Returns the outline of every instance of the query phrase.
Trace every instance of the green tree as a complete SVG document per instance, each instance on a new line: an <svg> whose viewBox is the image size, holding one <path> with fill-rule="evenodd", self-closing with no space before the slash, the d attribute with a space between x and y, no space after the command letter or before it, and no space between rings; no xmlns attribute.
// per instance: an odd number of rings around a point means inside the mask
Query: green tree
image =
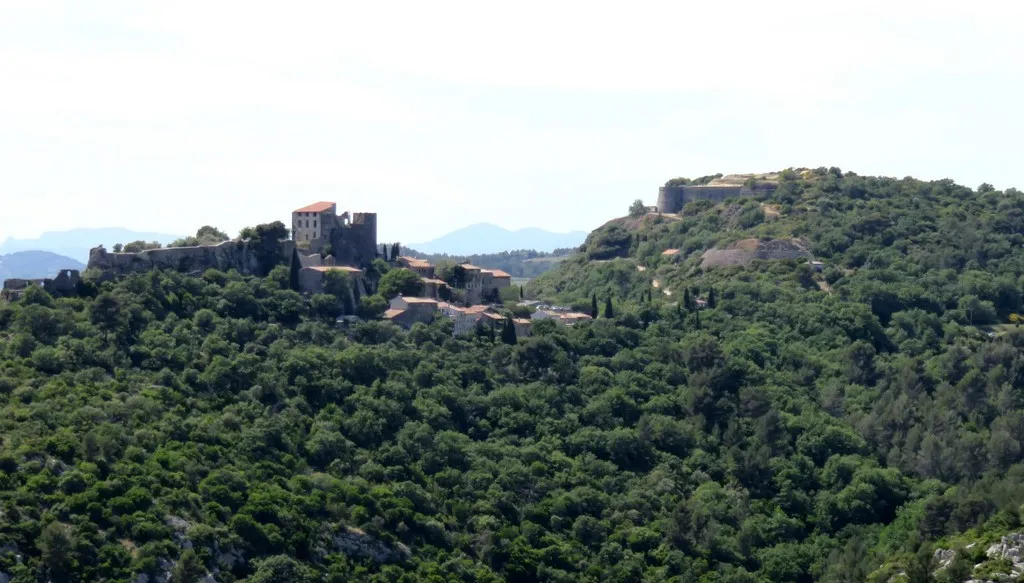
<svg viewBox="0 0 1024 583"><path fill-rule="evenodd" d="M714 287L708 289L707 306L710 310L716 308L717 302L716 293Z"/></svg>
<svg viewBox="0 0 1024 583"><path fill-rule="evenodd" d="M289 289L298 292L300 291L300 281L301 261L298 255L297 249L293 248L292 254L289 266Z"/></svg>
<svg viewBox="0 0 1024 583"><path fill-rule="evenodd" d="M36 544L41 554L41 564L45 569L52 581L70 581L76 565L72 555L75 544L70 527L57 522L52 522L42 529Z"/></svg>
<svg viewBox="0 0 1024 583"><path fill-rule="evenodd" d="M610 295L606 300L604 312L604 317L610 319L614 317L614 313L612 301Z"/></svg>
<svg viewBox="0 0 1024 583"><path fill-rule="evenodd" d="M639 217L645 215L647 210L646 206L641 199L636 199L629 208L629 216L634 217Z"/></svg>
<svg viewBox="0 0 1024 583"><path fill-rule="evenodd" d="M592 318L597 319L599 314L598 303L596 293L591 295L591 307L590 314Z"/></svg>
<svg viewBox="0 0 1024 583"><path fill-rule="evenodd" d="M418 297L422 292L422 285L420 277L414 272L408 269L402 268L397 269L393 269L382 276L378 284L378 291L385 299L390 299L400 295L411 297Z"/></svg>
<svg viewBox="0 0 1024 583"><path fill-rule="evenodd" d="M381 317L388 308L388 303L379 293L374 295L364 296L360 301L357 315L362 318L367 319L373 319Z"/></svg>
<svg viewBox="0 0 1024 583"><path fill-rule="evenodd" d="M503 328L501 334L501 339L504 344L513 345L517 344L517 336L513 320L510 318L504 318Z"/></svg>
<svg viewBox="0 0 1024 583"><path fill-rule="evenodd" d="M185 549L182 553L172 571L171 578L172 583L198 583L207 575L207 570L198 556L194 549Z"/></svg>

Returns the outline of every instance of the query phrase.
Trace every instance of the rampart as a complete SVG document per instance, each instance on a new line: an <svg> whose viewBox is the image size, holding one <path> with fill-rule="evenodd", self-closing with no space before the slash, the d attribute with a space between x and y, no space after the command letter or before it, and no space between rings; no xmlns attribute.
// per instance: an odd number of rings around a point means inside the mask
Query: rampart
<svg viewBox="0 0 1024 583"><path fill-rule="evenodd" d="M110 253L102 246L91 249L87 268L101 271L107 278L160 269L171 270L186 273L200 274L208 269L227 271L234 269L244 275L265 276L275 265L288 265L295 249L295 242L288 240L266 243L253 240L240 241L227 241L216 245L191 247L177 247L147 250L136 253Z"/></svg>
<svg viewBox="0 0 1024 583"><path fill-rule="evenodd" d="M4 281L3 289L0 293L0 297L9 301L17 300L28 288L34 285L40 286L51 295L57 297L70 296L77 293L77 286L80 281L80 275L78 270L65 269L60 271L58 275L54 278L28 279L11 278Z"/></svg>
<svg viewBox="0 0 1024 583"><path fill-rule="evenodd" d="M719 203L731 198L749 197L768 192L774 189L775 184L759 184L753 188L740 185L700 185L666 186L660 187L657 202L657 209L659 213L672 214L679 213L687 203L697 200L709 200Z"/></svg>

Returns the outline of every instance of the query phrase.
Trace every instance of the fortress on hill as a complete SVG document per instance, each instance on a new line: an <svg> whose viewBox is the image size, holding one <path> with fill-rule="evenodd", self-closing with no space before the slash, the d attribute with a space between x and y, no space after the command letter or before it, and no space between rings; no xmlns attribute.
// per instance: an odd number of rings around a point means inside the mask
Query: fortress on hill
<svg viewBox="0 0 1024 583"><path fill-rule="evenodd" d="M719 203L731 198L747 197L770 193L776 186L776 175L731 175L723 177L719 176L705 184L688 184L674 185L668 184L659 188L657 203L657 211L664 214L675 214L680 212L687 203L699 200L709 200Z"/></svg>

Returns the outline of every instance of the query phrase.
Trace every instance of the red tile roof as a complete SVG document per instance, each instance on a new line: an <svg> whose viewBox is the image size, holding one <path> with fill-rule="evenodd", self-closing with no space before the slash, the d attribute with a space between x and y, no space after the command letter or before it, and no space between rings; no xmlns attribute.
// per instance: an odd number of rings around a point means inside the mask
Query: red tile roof
<svg viewBox="0 0 1024 583"><path fill-rule="evenodd" d="M672 255L676 255L681 251L678 249L667 249L661 253L666 256Z"/></svg>
<svg viewBox="0 0 1024 583"><path fill-rule="evenodd" d="M328 211L334 207L336 203L330 202L321 201L295 210L294 212L307 212L318 213Z"/></svg>
<svg viewBox="0 0 1024 583"><path fill-rule="evenodd" d="M313 269L321 272L325 272L335 270L343 271L351 273L362 273L361 269L349 266L312 266L308 269Z"/></svg>
<svg viewBox="0 0 1024 583"><path fill-rule="evenodd" d="M401 315L406 312L406 310L396 309L389 309L385 311L384 316L387 319L392 319Z"/></svg>
<svg viewBox="0 0 1024 583"><path fill-rule="evenodd" d="M429 261L421 259L405 256L400 256L398 260L407 264L411 267L424 268L432 267Z"/></svg>
<svg viewBox="0 0 1024 583"><path fill-rule="evenodd" d="M464 263L459 265L464 269L468 271L481 271L481 268L468 263Z"/></svg>
<svg viewBox="0 0 1024 583"><path fill-rule="evenodd" d="M501 270L497 269L490 270L482 270L482 271L491 273L493 277L500 278L511 278L511 275Z"/></svg>
<svg viewBox="0 0 1024 583"><path fill-rule="evenodd" d="M438 285L447 285L447 283L443 280L432 278L421 278L421 282Z"/></svg>
<svg viewBox="0 0 1024 583"><path fill-rule="evenodd" d="M413 297L406 297L402 296L401 299L410 304L418 304L416 303L424 304L428 303L437 304L437 300L431 298Z"/></svg>
<svg viewBox="0 0 1024 583"><path fill-rule="evenodd" d="M474 314L482 313L488 310L490 307L483 305L476 305L468 307L463 310L467 313Z"/></svg>

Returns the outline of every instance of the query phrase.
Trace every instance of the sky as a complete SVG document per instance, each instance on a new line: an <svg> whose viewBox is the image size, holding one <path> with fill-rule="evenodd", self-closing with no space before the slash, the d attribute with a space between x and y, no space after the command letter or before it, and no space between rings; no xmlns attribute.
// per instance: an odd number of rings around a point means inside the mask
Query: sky
<svg viewBox="0 0 1024 583"><path fill-rule="evenodd" d="M1024 2L998 1L678 1L360 2L96 1L0 0L0 240L78 227L114 227L184 235L208 223L234 234L245 225L289 219L291 210L319 200L336 201L339 209L378 213L379 240L418 243L470 224L487 221L508 228L538 227L554 231L589 230L624 212L637 197L653 205L659 185L671 177L826 166L868 174L1024 187L1024 38Z"/></svg>

